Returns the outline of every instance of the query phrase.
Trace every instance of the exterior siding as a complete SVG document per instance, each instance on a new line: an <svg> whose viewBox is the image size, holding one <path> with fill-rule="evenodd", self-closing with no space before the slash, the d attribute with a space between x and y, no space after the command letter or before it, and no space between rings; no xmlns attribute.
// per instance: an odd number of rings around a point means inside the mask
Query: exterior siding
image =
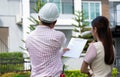
<svg viewBox="0 0 120 77"><path fill-rule="evenodd" d="M0 0L0 27L8 27L9 31L8 29L8 46L9 50L7 51L21 51L20 47L18 46L22 46L22 40L21 42L22 38L22 27L21 27L17 25L16 24L16 18L18 14L19 16L21 12L20 11L20 0Z"/></svg>
<svg viewBox="0 0 120 77"><path fill-rule="evenodd" d="M109 7L109 0L101 0L102 2L102 15L108 18L109 19L110 18Z"/></svg>

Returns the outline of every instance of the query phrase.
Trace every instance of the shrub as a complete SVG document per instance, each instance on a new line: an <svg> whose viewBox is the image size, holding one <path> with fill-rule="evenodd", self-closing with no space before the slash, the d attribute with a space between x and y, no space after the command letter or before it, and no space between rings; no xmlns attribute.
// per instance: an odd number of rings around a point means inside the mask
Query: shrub
<svg viewBox="0 0 120 77"><path fill-rule="evenodd" d="M117 77L118 73L119 75L119 70L118 72L117 68L113 68L112 71L112 77Z"/></svg>
<svg viewBox="0 0 120 77"><path fill-rule="evenodd" d="M65 73L65 77L87 77L87 74L84 74L79 71L81 70L66 70Z"/></svg>
<svg viewBox="0 0 120 77"><path fill-rule="evenodd" d="M65 73L65 77L87 77L87 75L82 73L78 70L66 70ZM1 77L30 77L30 72L15 72L11 73L7 73L0 76ZM113 68L112 73L112 77L117 77L117 76L119 73L117 69L118 68Z"/></svg>
<svg viewBox="0 0 120 77"><path fill-rule="evenodd" d="M20 52L4 52L0 53L0 73L11 72L12 71L16 71L23 70L24 69L23 62L24 64L23 54Z"/></svg>
<svg viewBox="0 0 120 77"><path fill-rule="evenodd" d="M1 77L30 77L30 72L13 72L9 73L6 73L0 76Z"/></svg>

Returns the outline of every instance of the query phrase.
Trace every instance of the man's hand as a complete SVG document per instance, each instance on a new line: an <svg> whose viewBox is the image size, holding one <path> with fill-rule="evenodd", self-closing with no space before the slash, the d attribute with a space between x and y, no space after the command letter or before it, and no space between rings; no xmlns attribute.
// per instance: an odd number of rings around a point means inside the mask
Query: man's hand
<svg viewBox="0 0 120 77"><path fill-rule="evenodd" d="M71 50L68 48L63 48L63 52L66 53L64 52Z"/></svg>

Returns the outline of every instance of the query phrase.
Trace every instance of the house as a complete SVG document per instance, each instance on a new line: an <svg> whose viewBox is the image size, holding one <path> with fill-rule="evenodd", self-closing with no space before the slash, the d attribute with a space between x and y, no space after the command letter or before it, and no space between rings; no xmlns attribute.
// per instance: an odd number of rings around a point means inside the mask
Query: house
<svg viewBox="0 0 120 77"><path fill-rule="evenodd" d="M0 35L1 33L0 40L0 52L11 51L21 51L23 50L19 47L21 46L25 45L24 44L21 40L26 38L27 34L28 31L29 33L29 29L28 26L30 25L30 21L27 19L31 16L29 15L36 15L32 10L32 6L34 6L34 3L38 0L0 0ZM55 28L56 29L63 31L66 35L68 39L67 42L68 43L72 34L72 30L73 28L72 23L76 22L72 19L75 16L73 15L75 11L81 10L82 6L81 1L81 0L51 0L56 3L59 8L60 13L61 13ZM109 10L108 12L105 8L106 14L104 11L103 13L104 9L102 10L101 6L103 2L103 7L105 7L108 8L104 3L108 2L107 0L103 1L105 0L98 0L92 1L82 0L83 4L86 4L83 7L86 11L87 6L93 3L94 4L90 6L92 7L98 4L98 8L96 8L97 12L97 15L103 15L108 17L109 19ZM23 21L23 25L21 26L17 24L22 21ZM40 1L47 2L52 1L50 0L42 0ZM90 17L86 20L90 22L92 20ZM92 11L91 10L91 14L93 12L96 10ZM85 15L90 15L90 13L88 14Z"/></svg>
<svg viewBox="0 0 120 77"><path fill-rule="evenodd" d="M88 21L90 23L92 21L92 19L96 17L96 16L103 15L107 17L108 19L109 17L109 10L103 9L102 10L101 6L106 8L110 8L107 6L101 5L103 4L109 2L107 1L96 0L94 1L90 0L92 1L87 0L89 1L85 0L51 0L53 1L49 0L42 0L40 1L45 3L48 2L52 2L56 3L57 7L58 6L60 14L60 17L59 17L55 27L55 29L62 31L66 34L67 40L67 44L65 45L66 47L68 43L71 38L72 34L72 29L74 28L72 24L76 22L72 19L74 17L74 13L77 11L81 11L82 7L84 10L85 13L86 11L86 17L89 17L85 20ZM31 15L37 18L36 13L32 11L32 7L30 10L30 15ZM36 0L31 0L30 3L30 7L35 6L31 4L35 4ZM106 10L106 13L102 11ZM89 24L89 28L90 26L90 24Z"/></svg>
<svg viewBox="0 0 120 77"><path fill-rule="evenodd" d="M31 15L36 16L34 15L38 15L34 12L33 12L32 8L37 0L0 0L0 35L1 33L0 40L0 50L1 52L8 51L21 51L23 50L19 47L22 46L23 46L23 42L21 40L27 37L27 32L29 32L29 30L28 26L30 25L30 21L28 19ZM60 16L57 22L55 29L57 29L63 31L66 35L68 39L67 43L68 41L69 43L70 38L72 35L72 30L73 28L72 23L74 23L74 20L72 18L75 16L73 15L75 11L81 10L82 6L81 4L81 0L53 0L53 2L55 2L59 8L60 14ZM94 4L90 6L92 7L98 4L98 8L95 8L99 11L97 11L97 15L104 15L108 17L109 19L109 10L108 12L105 8L106 13L101 11L101 0L90 1L84 0L83 1L83 7L86 11L88 9L86 9L88 5L93 3ZM21 26L18 25L19 21L20 22L23 21L23 25ZM43 2L49 2L52 0L40 0ZM89 23L92 19L89 17L87 21L89 21ZM105 1L103 0L104 2L102 3L108 2L105 0ZM94 14L94 11L90 11L93 12ZM105 7L107 6L102 6ZM87 13L86 15L88 15Z"/></svg>
<svg viewBox="0 0 120 77"><path fill-rule="evenodd" d="M72 29L75 28L71 25L76 22L72 19L74 16L75 11L77 11L83 9L85 12L85 16L87 17L86 21L90 22L89 23L97 16L101 15L106 16L110 21L112 31L113 29L113 34L116 46L117 54L118 52L117 57L116 64L119 65L120 65L120 64L118 64L120 60L119 59L120 51L119 49L120 39L119 35L120 37L119 31L120 31L119 27L120 23L120 2L119 0L40 0L43 2L54 2L58 6L60 14L60 16L57 21L55 29L59 30L64 32L68 40L67 39L67 44L65 45L66 47L72 35ZM34 6L34 3L38 0L0 0L0 52L13 51L24 51L19 47L22 46L24 47L24 43L22 41L23 38L25 40L28 34L26 33L31 31L30 30L29 28L28 28L31 23L28 19L30 16L33 16L37 18L37 14L32 10L32 6ZM22 20L22 25L19 25L19 21L20 23ZM88 26L90 27L90 23ZM77 67L74 69L78 68L80 67ZM73 69L75 68L70 67ZM74 60L75 62L74 58L72 61ZM78 60L75 61L78 62ZM69 60L68 64L70 62ZM117 25L117 29L116 27Z"/></svg>

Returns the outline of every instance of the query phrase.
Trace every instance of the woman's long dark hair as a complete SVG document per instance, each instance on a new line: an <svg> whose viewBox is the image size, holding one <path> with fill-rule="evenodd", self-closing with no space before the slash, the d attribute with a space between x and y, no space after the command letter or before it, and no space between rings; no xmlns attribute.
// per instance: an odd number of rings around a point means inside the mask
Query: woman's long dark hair
<svg viewBox="0 0 120 77"><path fill-rule="evenodd" d="M112 36L109 25L109 22L107 18L103 16L100 16L96 17L92 22L92 24L93 30L96 26L98 36L100 40L101 41L102 41L104 48L105 54L105 58L104 59L105 63L109 65L113 64L114 60L114 53L113 49Z"/></svg>

